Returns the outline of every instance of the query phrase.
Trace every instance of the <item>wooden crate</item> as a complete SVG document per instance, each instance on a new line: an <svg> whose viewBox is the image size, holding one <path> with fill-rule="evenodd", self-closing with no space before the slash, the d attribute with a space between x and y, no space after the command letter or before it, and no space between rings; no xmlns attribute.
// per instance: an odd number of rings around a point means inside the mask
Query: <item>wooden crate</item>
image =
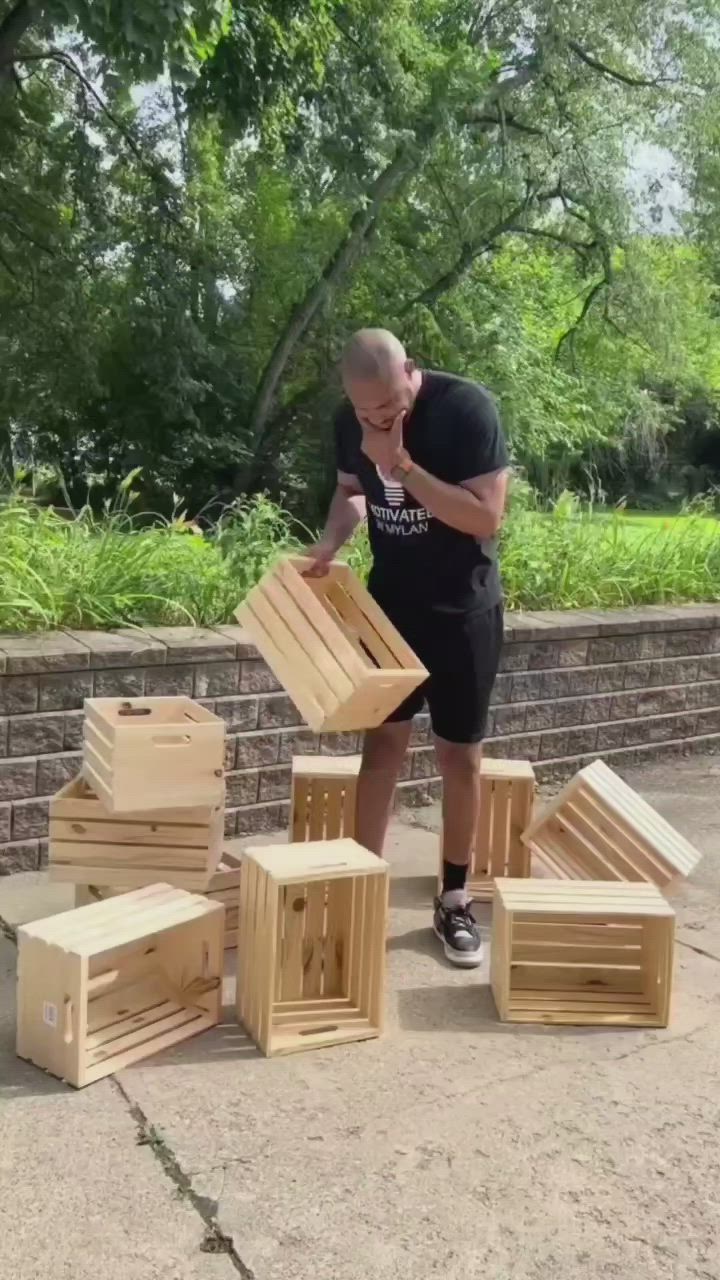
<svg viewBox="0 0 720 1280"><path fill-rule="evenodd" d="M484 756L481 763L481 810L466 885L468 893L478 901L492 900L495 879L507 877L521 878L531 875L529 848L520 839L531 818L535 791L535 775L531 764L524 761L495 759ZM442 887L443 849L441 839L438 878L438 887Z"/></svg>
<svg viewBox="0 0 720 1280"><path fill-rule="evenodd" d="M222 805L131 812L120 814L110 812L83 777L79 776L64 786L49 803L49 866L51 878L83 884L93 883L119 885L129 889L155 883L160 879L180 888L204 890L209 877L218 865L224 837L224 810Z"/></svg>
<svg viewBox="0 0 720 1280"><path fill-rule="evenodd" d="M666 1026L669 1018L675 914L656 886L646 883L595 881L497 880L494 899L491 956L491 985L501 1021L580 1025Z"/></svg>
<svg viewBox="0 0 720 1280"><path fill-rule="evenodd" d="M224 944L225 949L232 949L238 946L238 930L240 883L242 860L239 853L230 850L226 845L223 849L220 864L210 880L204 893L211 902L221 903L225 909L225 921ZM238 842L233 841L233 846Z"/></svg>
<svg viewBox="0 0 720 1280"><path fill-rule="evenodd" d="M111 813L203 806L224 806L224 722L205 708L185 697L154 698L94 698L86 700L83 753L83 773L98 797Z"/></svg>
<svg viewBox="0 0 720 1280"><path fill-rule="evenodd" d="M210 901L221 903L225 907L224 941L224 949L234 949L237 945L240 873L241 858L226 847L222 851L221 860L202 892ZM127 887L85 884L76 884L75 897L75 906L79 907L128 893Z"/></svg>
<svg viewBox="0 0 720 1280"><path fill-rule="evenodd" d="M388 884L388 865L349 839L249 849L244 853L241 873L237 1001L238 1019L267 1056L379 1036L382 1026Z"/></svg>
<svg viewBox="0 0 720 1280"><path fill-rule="evenodd" d="M356 822L357 784L362 756L356 755L347 757L295 756L292 762L292 794L290 839L295 842L325 840L355 836Z"/></svg>
<svg viewBox="0 0 720 1280"><path fill-rule="evenodd" d="M347 565L334 562L325 578L305 579L301 571L311 562L296 557L281 560L248 595L236 612L237 620L247 629L262 656L314 731L353 731L379 726L427 676L427 671Z"/></svg>
<svg viewBox="0 0 720 1280"><path fill-rule="evenodd" d="M18 928L17 1054L76 1087L82 1087L215 1025L220 1019L224 912L221 905L160 883Z"/></svg>
<svg viewBox="0 0 720 1280"><path fill-rule="evenodd" d="M535 816L524 833L523 840L553 875L589 880L650 881L663 888L676 876L688 876L702 856L645 801L600 759L579 772L554 800Z"/></svg>

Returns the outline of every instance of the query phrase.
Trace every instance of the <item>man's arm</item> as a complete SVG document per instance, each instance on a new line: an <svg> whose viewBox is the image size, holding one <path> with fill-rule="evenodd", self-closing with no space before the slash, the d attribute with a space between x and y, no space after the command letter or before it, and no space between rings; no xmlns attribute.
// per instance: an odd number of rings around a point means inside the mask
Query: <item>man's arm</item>
<svg viewBox="0 0 720 1280"><path fill-rule="evenodd" d="M328 566L344 543L348 541L357 527L366 517L366 503L357 478L344 472L338 472L337 486L330 505L324 529L319 542L306 553L314 562L312 568L307 570L307 576L322 576L327 572Z"/></svg>
<svg viewBox="0 0 720 1280"><path fill-rule="evenodd" d="M458 485L450 484L436 478L408 459L394 472L407 491L435 517L452 528L480 539L491 539L499 530L504 513L509 473L506 468L470 479ZM401 476L404 466L409 464L409 469Z"/></svg>

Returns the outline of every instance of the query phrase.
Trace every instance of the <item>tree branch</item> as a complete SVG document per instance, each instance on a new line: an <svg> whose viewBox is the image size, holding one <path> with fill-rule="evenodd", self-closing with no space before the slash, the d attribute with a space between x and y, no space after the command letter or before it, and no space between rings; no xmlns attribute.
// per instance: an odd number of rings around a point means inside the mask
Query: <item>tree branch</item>
<svg viewBox="0 0 720 1280"><path fill-rule="evenodd" d="M16 4L9 10L0 23L0 82L13 77L13 64L15 60L15 53L21 39L35 18L34 6L27 0L17 0Z"/></svg>
<svg viewBox="0 0 720 1280"><path fill-rule="evenodd" d="M572 339L577 331L581 326L587 315L594 301L601 291L606 288L609 282L605 273L602 277L594 283L586 295L579 316L560 337L557 343L554 355L554 360L558 361L564 344L568 339Z"/></svg>
<svg viewBox="0 0 720 1280"><path fill-rule="evenodd" d="M672 78L659 76L654 79L649 79L632 76L618 69L612 68L605 63L588 53L575 40L570 40L567 47L587 66L605 76L633 88L655 88L664 83L680 83Z"/></svg>
<svg viewBox="0 0 720 1280"><path fill-rule="evenodd" d="M502 128L503 124L508 128L536 137L546 137L545 132L540 128L526 124L510 113L505 113L503 121L499 116L476 114L471 114L467 120L468 124L489 126Z"/></svg>
<svg viewBox="0 0 720 1280"><path fill-rule="evenodd" d="M512 210L510 214L496 223L483 237L481 241L475 243L465 242L455 262L429 285L403 305L400 314L404 315L417 305L432 308L443 294L455 287L477 259L491 250L499 237L506 232L527 207L527 201Z"/></svg>
<svg viewBox="0 0 720 1280"><path fill-rule="evenodd" d="M570 248L581 254L586 254L597 247L597 240L585 241L576 239L563 233L540 228L518 225L506 227L508 233L516 234L545 239Z"/></svg>
<svg viewBox="0 0 720 1280"><path fill-rule="evenodd" d="M102 112L112 124L136 158L141 166L152 180L164 186L165 194L176 195L177 189L165 169L159 161L147 157L142 146L136 139L128 128L112 111L103 97L70 55L60 49L52 48L42 52L19 55L16 60L25 63L45 61L53 61L71 73L80 83L86 95L90 96ZM183 225L181 221L164 202L162 211L169 220L179 227Z"/></svg>

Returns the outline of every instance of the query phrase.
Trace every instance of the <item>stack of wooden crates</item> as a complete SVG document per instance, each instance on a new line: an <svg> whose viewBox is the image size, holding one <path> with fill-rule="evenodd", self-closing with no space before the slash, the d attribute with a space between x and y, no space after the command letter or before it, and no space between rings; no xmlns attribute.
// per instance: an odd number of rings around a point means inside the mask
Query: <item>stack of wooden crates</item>
<svg viewBox="0 0 720 1280"><path fill-rule="evenodd" d="M79 1087L214 1025L220 1017L223 948L227 941L226 914L222 900L232 878L238 894L239 866L222 865L225 790L224 771L224 722L185 697L91 699L86 702L82 772L51 801L49 855L51 877L76 884L76 909L18 930L18 1053Z"/></svg>
<svg viewBox="0 0 720 1280"><path fill-rule="evenodd" d="M49 856L51 878L75 883L77 907L161 881L226 903L226 946L235 946L240 862L224 840L224 722L203 707L182 696L161 698L93 699L86 701L82 773L60 790L50 803Z"/></svg>

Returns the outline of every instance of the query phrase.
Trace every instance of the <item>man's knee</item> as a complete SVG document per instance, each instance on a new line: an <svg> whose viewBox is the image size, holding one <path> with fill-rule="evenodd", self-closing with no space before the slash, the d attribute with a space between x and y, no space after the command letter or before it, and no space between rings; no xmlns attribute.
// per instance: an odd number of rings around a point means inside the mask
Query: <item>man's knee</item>
<svg viewBox="0 0 720 1280"><path fill-rule="evenodd" d="M435 748L438 770L443 778L450 776L470 781L475 779L479 775L482 757L482 743L466 744L451 743L436 737L435 742Z"/></svg>
<svg viewBox="0 0 720 1280"><path fill-rule="evenodd" d="M387 724L366 732L363 746L362 765L363 771L399 771L407 749L410 733L410 724L399 723L395 724Z"/></svg>

